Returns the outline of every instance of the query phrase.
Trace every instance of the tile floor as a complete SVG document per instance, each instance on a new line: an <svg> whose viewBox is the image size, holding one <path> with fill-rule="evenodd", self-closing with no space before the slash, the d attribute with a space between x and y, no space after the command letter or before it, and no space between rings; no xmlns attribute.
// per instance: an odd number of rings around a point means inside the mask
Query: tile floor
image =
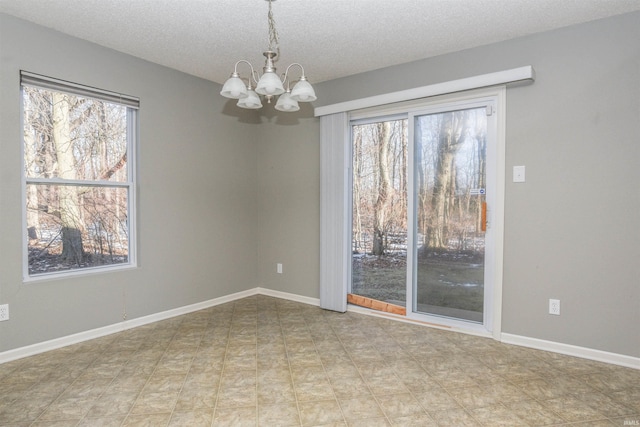
<svg viewBox="0 0 640 427"><path fill-rule="evenodd" d="M552 425L609 426L640 425L640 371L498 343L492 340L353 313L338 314L307 305L264 296L255 296L50 352L0 365L0 426L246 426L535 426Z"/></svg>

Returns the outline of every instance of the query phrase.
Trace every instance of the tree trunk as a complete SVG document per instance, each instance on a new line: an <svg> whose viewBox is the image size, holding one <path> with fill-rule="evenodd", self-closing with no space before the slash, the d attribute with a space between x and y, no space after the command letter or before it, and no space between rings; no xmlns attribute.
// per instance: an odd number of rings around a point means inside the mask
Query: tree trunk
<svg viewBox="0 0 640 427"><path fill-rule="evenodd" d="M79 202L77 187L63 185L58 187L58 192L63 245L62 256L66 261L78 264L84 260L84 254L82 236L84 229ZM53 92L53 140L56 154L58 177L73 180L77 179L70 132L69 111L70 107L68 95Z"/></svg>
<svg viewBox="0 0 640 427"><path fill-rule="evenodd" d="M30 240L37 240L38 238L39 219L38 204L38 187L32 184L27 186L26 197L26 215L28 238ZM32 131L27 132L25 129L24 138L25 146L24 157L25 155L26 172L29 177L35 176L36 143L36 139ZM28 122L32 120L31 117L25 117L25 121Z"/></svg>
<svg viewBox="0 0 640 427"><path fill-rule="evenodd" d="M352 195L353 201L353 247L352 249L354 253L359 253L363 247L362 236L362 216L360 207L361 203L360 196L362 170L361 169L362 147L362 134L359 129L355 131L354 139L353 156L354 161L353 170L353 191Z"/></svg>
<svg viewBox="0 0 640 427"><path fill-rule="evenodd" d="M458 111L442 114L438 143L435 179L432 198L432 205L433 219L429 227L429 247L437 249L443 249L447 247L449 218L452 209L451 202L456 191L455 169L454 158L459 145L465 138L467 132L469 112L465 111Z"/></svg>
<svg viewBox="0 0 640 427"><path fill-rule="evenodd" d="M391 198L391 191L393 191L391 185L389 165L389 150L392 131L391 126L391 122L378 123L378 150L379 172L378 193L376 202L374 208L374 229L372 254L380 256L385 254L385 229L388 206Z"/></svg>

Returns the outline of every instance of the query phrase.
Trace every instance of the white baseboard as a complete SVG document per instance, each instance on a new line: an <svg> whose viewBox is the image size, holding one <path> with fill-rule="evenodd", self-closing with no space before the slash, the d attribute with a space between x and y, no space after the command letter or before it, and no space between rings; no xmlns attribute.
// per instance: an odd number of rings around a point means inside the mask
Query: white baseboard
<svg viewBox="0 0 640 427"><path fill-rule="evenodd" d="M252 289L205 301L137 318L98 328L27 346L10 350L0 353L0 364L49 351L85 341L105 336L144 325L182 315L219 305L258 294L259 288Z"/></svg>
<svg viewBox="0 0 640 427"><path fill-rule="evenodd" d="M505 343L541 350L592 360L631 368L640 369L640 358L583 347L522 336L504 333L501 333L501 341Z"/></svg>
<svg viewBox="0 0 640 427"><path fill-rule="evenodd" d="M320 302L319 298L315 298L307 297L295 294L278 291L273 290L264 288L256 288L257 292L255 293L262 295L274 297L282 299L289 300L306 304L310 305L319 306Z"/></svg>
<svg viewBox="0 0 640 427"><path fill-rule="evenodd" d="M205 301L122 322L27 346L0 353L0 364L45 352L81 342L101 337L151 323L190 313L255 295L264 295L315 306L321 305L319 299L263 288L257 287L252 289ZM563 354L636 369L640 369L640 358L571 345L510 334L501 333L501 341L505 343ZM349 310L357 313L374 315L368 311L350 307ZM417 323L397 316L383 316L394 320ZM441 326L428 324L428 326L435 327ZM452 329L443 327L442 329Z"/></svg>

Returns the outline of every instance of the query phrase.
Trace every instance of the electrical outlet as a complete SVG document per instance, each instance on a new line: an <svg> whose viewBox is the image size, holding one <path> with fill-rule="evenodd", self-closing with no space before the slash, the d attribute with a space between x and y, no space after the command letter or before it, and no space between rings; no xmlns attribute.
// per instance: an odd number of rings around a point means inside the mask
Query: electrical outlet
<svg viewBox="0 0 640 427"><path fill-rule="evenodd" d="M9 320L9 305L7 304L3 304L1 305L0 306L0 321L4 321Z"/></svg>
<svg viewBox="0 0 640 427"><path fill-rule="evenodd" d="M549 299L549 314L556 315L560 315L560 300L556 299Z"/></svg>
<svg viewBox="0 0 640 427"><path fill-rule="evenodd" d="M281 263L277 263L277 272L278 274L282 274L283 272L283 265Z"/></svg>

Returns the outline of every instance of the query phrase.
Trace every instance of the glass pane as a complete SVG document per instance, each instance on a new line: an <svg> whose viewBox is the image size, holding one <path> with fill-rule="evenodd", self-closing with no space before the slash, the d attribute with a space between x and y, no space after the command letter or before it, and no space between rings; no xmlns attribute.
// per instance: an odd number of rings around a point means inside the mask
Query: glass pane
<svg viewBox="0 0 640 427"><path fill-rule="evenodd" d="M27 191L28 268L31 275L107 265L128 263L129 243L128 210L128 188L123 188L63 186L59 185L38 185L28 184Z"/></svg>
<svg viewBox="0 0 640 427"><path fill-rule="evenodd" d="M24 140L25 170L27 178L59 178L73 180L108 180L122 182L127 182L127 107L98 100L48 90L25 86L23 90L24 118Z"/></svg>
<svg viewBox="0 0 640 427"><path fill-rule="evenodd" d="M420 116L415 119L416 199L417 222L416 239L417 250L416 311L477 322L482 322L484 301L484 256L485 242L482 221L485 192L487 124L485 107Z"/></svg>
<svg viewBox="0 0 640 427"><path fill-rule="evenodd" d="M353 154L352 282L351 293L402 306L406 305L407 206L407 119L358 125L352 126Z"/></svg>

